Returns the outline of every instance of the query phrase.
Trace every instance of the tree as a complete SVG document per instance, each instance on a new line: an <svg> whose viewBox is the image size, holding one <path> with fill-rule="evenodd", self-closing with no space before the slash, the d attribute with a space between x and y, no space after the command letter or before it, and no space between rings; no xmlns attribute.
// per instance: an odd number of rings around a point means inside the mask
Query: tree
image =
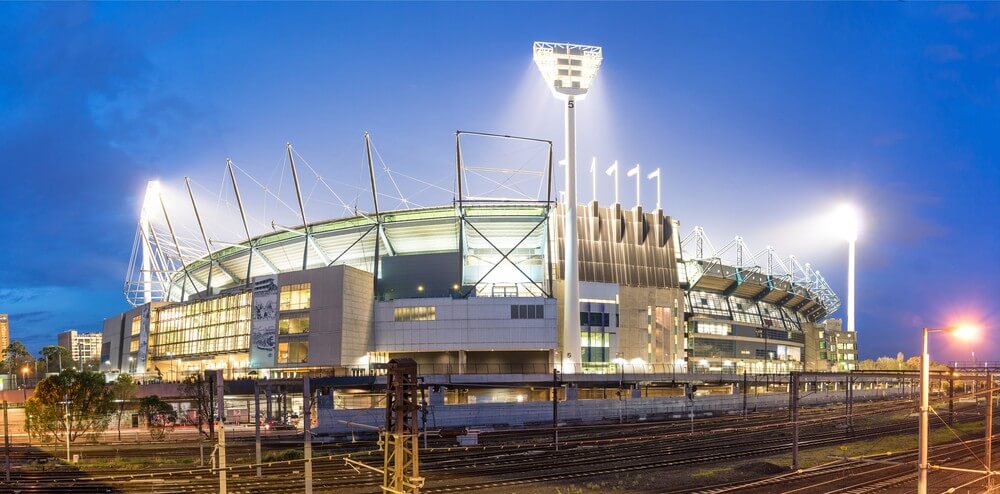
<svg viewBox="0 0 1000 494"><path fill-rule="evenodd" d="M137 391L137 385L131 375L122 372L111 386L111 390L114 401L118 404L116 412L117 418L118 440L121 441L121 423L122 417L126 408L132 409L131 401L135 398Z"/></svg>
<svg viewBox="0 0 1000 494"><path fill-rule="evenodd" d="M60 372L67 368L75 367L71 351L64 347L57 345L50 345L42 348L40 352L41 357L46 361L46 373L55 372Z"/></svg>
<svg viewBox="0 0 1000 494"><path fill-rule="evenodd" d="M18 341L12 341L4 350L4 363L7 373L14 374L22 367L26 365L34 365L34 360L22 342Z"/></svg>
<svg viewBox="0 0 1000 494"><path fill-rule="evenodd" d="M153 440L162 440L166 435L176 420L176 412L173 406L161 399L156 395L152 395L148 397L144 397L139 400L139 414L145 418L150 435Z"/></svg>
<svg viewBox="0 0 1000 494"><path fill-rule="evenodd" d="M33 396L26 401L25 406L26 413L32 418L28 429L42 437L64 442L67 432L71 442L85 434L103 432L107 427L114 409L111 388L105 384L102 374L94 372L82 372L69 368L59 374L45 378L37 385Z"/></svg>
<svg viewBox="0 0 1000 494"><path fill-rule="evenodd" d="M190 400L194 406L197 412L195 420L197 428L201 435L207 438L214 438L215 406L212 385L210 381L204 379L203 375L199 373L187 377L180 385L181 394Z"/></svg>

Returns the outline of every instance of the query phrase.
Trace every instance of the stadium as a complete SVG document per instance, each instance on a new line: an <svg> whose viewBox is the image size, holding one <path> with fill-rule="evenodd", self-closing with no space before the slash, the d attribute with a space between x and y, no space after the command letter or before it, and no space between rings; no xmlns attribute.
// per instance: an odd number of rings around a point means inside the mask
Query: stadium
<svg viewBox="0 0 1000 494"><path fill-rule="evenodd" d="M389 167L365 133L366 180L352 186L353 201L286 144L281 171L291 181L284 198L230 160L226 165L226 218L212 218L243 238L223 241L206 227L205 210L186 178L186 193L169 196L159 182L149 182L123 291L132 308L104 321L101 369L172 381L206 370L223 369L229 377L289 377L301 374L369 375L395 357L412 357L425 375L482 374L522 374L679 373L784 373L797 370L851 370L857 353L855 334L831 318L841 301L817 270L792 256L780 257L772 247L753 252L738 235L717 250L701 227L683 231L681 221L657 206L647 210L641 205L639 165L627 172L638 188L635 207L618 203L618 163L610 167L616 199L605 205L596 201L600 171L591 163L592 201L576 201L575 137L568 131L569 153L564 190L556 191L553 143L545 139L460 131L455 134L455 166L444 177L445 185L420 180ZM254 217L240 188L249 185L296 215L293 220ZM315 220L316 188L328 190L342 213ZM574 44L555 48L559 63L580 58L593 61L594 54ZM556 81L554 92L569 87L579 100L590 81ZM438 192L437 202L418 206L409 195L428 190ZM488 165L469 158L472 147L501 158ZM546 44L536 44L536 59L544 73ZM539 159L512 161L510 149ZM310 191L302 186L302 177L314 179ZM659 194L658 169L645 178L656 179ZM570 95L567 122L574 106Z"/></svg>

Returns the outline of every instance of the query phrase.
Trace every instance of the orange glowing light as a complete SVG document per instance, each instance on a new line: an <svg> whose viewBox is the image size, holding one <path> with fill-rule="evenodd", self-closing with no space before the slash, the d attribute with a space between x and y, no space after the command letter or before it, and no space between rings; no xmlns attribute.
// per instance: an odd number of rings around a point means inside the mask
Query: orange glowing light
<svg viewBox="0 0 1000 494"><path fill-rule="evenodd" d="M965 324L954 327L949 332L959 340L968 341L975 340L979 334L979 328L972 325Z"/></svg>

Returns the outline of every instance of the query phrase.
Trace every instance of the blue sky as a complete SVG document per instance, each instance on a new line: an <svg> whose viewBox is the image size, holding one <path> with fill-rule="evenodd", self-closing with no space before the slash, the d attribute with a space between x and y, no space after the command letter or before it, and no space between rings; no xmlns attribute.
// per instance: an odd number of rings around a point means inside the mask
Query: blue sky
<svg viewBox="0 0 1000 494"><path fill-rule="evenodd" d="M1000 163L1000 7L995 3L643 4L317 4L3 4L0 14L0 151L4 195L0 204L0 311L12 314L12 335L37 350L66 328L97 330L103 318L126 308L121 291L145 180L157 178L178 189L188 174L204 193L219 192L227 156L263 180L274 179L287 140L324 176L354 176L363 162L361 135L370 130L382 156L395 170L447 185L452 173L455 129L524 134L562 141L560 105L549 96L529 57L532 40L570 41L604 46L605 61L592 94L579 108L580 156L663 168L663 207L682 222L683 231L701 224L719 246L740 233L755 250L771 244L783 254L794 254L817 267L839 293L844 294L846 246L821 229L823 214L847 199L865 210L864 228L858 248L858 325L863 356L917 352L917 328L972 317L997 331ZM965 358L971 348L942 340L935 342L939 358ZM998 358L998 336L977 343L977 356ZM635 202L631 182L622 182L622 203ZM654 188L644 185L642 202L652 208ZM319 217L325 212L318 199L308 206ZM607 203L611 190L604 182L598 196ZM584 168L580 189L590 191Z"/></svg>

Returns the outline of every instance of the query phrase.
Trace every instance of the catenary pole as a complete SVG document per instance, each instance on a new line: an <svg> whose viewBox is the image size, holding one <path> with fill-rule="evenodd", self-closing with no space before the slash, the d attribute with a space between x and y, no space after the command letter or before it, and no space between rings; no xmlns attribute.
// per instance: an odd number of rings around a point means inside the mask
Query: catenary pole
<svg viewBox="0 0 1000 494"><path fill-rule="evenodd" d="M262 474L260 465L262 460L261 447L260 418L260 393L259 384L255 379L254 386L254 396L255 410L254 414L255 426L255 452L256 474L259 478Z"/></svg>
<svg viewBox="0 0 1000 494"><path fill-rule="evenodd" d="M302 391L303 401L303 418L304 462L305 484L305 494L312 494L313 490L313 476L312 453L311 430L311 415L312 399L310 387L310 377L307 375L303 377Z"/></svg>

